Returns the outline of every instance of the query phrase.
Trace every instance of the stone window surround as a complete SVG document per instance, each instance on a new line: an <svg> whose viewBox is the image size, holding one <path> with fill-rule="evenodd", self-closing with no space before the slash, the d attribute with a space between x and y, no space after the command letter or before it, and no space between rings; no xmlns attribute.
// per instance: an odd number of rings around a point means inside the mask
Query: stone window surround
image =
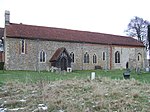
<svg viewBox="0 0 150 112"><path fill-rule="evenodd" d="M121 52L117 51L115 53L115 63L120 63L120 53Z"/></svg>
<svg viewBox="0 0 150 112"><path fill-rule="evenodd" d="M41 63L45 63L46 61L46 54L44 50L41 50L39 54L39 62Z"/></svg>
<svg viewBox="0 0 150 112"><path fill-rule="evenodd" d="M137 58L138 61L141 61L142 56L141 53L138 53Z"/></svg>
<svg viewBox="0 0 150 112"><path fill-rule="evenodd" d="M102 54L102 60L105 61L106 59L106 52L103 51Z"/></svg>
<svg viewBox="0 0 150 112"><path fill-rule="evenodd" d="M26 48L25 44L26 46L25 41L23 38L20 42L21 47L20 45L21 54L25 54L25 49L26 51L25 47Z"/></svg>
<svg viewBox="0 0 150 112"><path fill-rule="evenodd" d="M74 53L72 52L71 51L70 56L72 60L71 62L75 63Z"/></svg>
<svg viewBox="0 0 150 112"><path fill-rule="evenodd" d="M84 55L84 63L89 63L89 55L87 51Z"/></svg>
<svg viewBox="0 0 150 112"><path fill-rule="evenodd" d="M97 57L95 53L93 56L93 62L94 64L97 63Z"/></svg>

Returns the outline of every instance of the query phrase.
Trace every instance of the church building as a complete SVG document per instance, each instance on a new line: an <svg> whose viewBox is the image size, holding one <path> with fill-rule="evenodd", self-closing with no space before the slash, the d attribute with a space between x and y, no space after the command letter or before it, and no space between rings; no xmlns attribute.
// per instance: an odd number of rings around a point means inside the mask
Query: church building
<svg viewBox="0 0 150 112"><path fill-rule="evenodd" d="M8 10L5 13L4 43L4 54L5 60L4 58L5 66L4 64L6 70L33 70L37 71L42 70L51 70L51 68L56 68L62 70L80 70L103 69L115 69L134 68L138 67L143 68L147 65L145 65L146 51L144 45L140 42L130 37L108 34L99 33L86 31L82 31L66 29L49 27L22 24L10 23L9 19L10 14Z"/></svg>

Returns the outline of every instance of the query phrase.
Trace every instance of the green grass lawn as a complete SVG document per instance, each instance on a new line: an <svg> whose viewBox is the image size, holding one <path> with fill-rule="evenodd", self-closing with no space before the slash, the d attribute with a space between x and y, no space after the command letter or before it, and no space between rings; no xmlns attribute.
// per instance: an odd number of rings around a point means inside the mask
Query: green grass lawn
<svg viewBox="0 0 150 112"><path fill-rule="evenodd" d="M0 83L3 83L7 81L16 80L23 82L34 82L42 80L52 81L59 80L65 80L75 78L79 79L82 78L89 78L92 71L96 73L96 77L109 77L113 79L123 79L123 72L126 70L107 70L109 71L103 70L82 70L84 71L78 70L80 71L74 71L70 73L54 73L43 71L39 73L40 72L30 71L0 71ZM135 79L143 82L150 83L150 73L142 72L138 75L137 74L135 71L131 71L131 75L130 78L134 78Z"/></svg>

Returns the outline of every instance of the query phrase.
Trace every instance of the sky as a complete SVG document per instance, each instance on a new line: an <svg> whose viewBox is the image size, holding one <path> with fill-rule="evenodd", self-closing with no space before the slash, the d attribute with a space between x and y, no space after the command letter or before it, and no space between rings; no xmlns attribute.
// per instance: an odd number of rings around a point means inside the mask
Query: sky
<svg viewBox="0 0 150 112"><path fill-rule="evenodd" d="M134 16L138 16L146 20L150 21L150 0L0 0L0 27L4 27L4 14L5 10L9 10L10 12L10 22L13 23L20 23L32 25L44 26L60 28L72 29L77 30L88 31L104 33L110 34L121 35L125 35L124 31L127 27L127 26L130 21L130 19L134 17Z"/></svg>

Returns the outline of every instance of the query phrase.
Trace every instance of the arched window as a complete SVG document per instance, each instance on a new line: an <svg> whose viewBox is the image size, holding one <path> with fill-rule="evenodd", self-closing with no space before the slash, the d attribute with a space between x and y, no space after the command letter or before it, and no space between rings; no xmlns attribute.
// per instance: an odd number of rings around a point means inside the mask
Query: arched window
<svg viewBox="0 0 150 112"><path fill-rule="evenodd" d="M71 51L70 56L72 60L71 60L74 64L74 53L72 52Z"/></svg>
<svg viewBox="0 0 150 112"><path fill-rule="evenodd" d="M120 63L120 55L119 51L116 51L115 54L115 63Z"/></svg>
<svg viewBox="0 0 150 112"><path fill-rule="evenodd" d="M140 60L140 56L138 54L138 62Z"/></svg>
<svg viewBox="0 0 150 112"><path fill-rule="evenodd" d="M94 53L93 58L93 63L97 63L97 57Z"/></svg>
<svg viewBox="0 0 150 112"><path fill-rule="evenodd" d="M103 52L102 55L102 60L106 60L106 52Z"/></svg>
<svg viewBox="0 0 150 112"><path fill-rule="evenodd" d="M21 41L21 53L24 54L25 54L25 40L23 38Z"/></svg>
<svg viewBox="0 0 150 112"><path fill-rule="evenodd" d="M46 53L42 50L40 53L40 62L46 62Z"/></svg>
<svg viewBox="0 0 150 112"><path fill-rule="evenodd" d="M84 63L89 63L89 54L86 52L84 55Z"/></svg>
<svg viewBox="0 0 150 112"><path fill-rule="evenodd" d="M138 55L137 60L140 61L141 61L142 56L141 55L139 52Z"/></svg>

